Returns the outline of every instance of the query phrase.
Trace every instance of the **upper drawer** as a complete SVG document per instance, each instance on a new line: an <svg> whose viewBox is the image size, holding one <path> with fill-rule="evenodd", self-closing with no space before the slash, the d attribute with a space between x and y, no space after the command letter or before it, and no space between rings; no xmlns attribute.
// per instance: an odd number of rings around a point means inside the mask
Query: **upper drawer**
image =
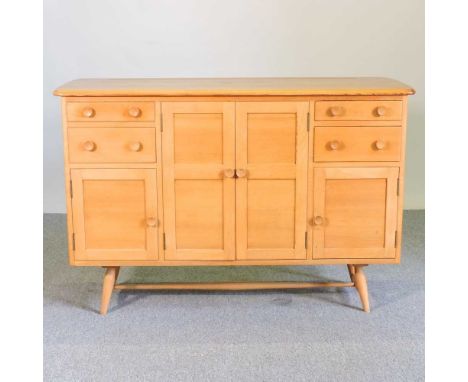
<svg viewBox="0 0 468 382"><path fill-rule="evenodd" d="M154 128L103 128L99 129L91 128L80 128L68 129L68 149L70 162L75 163L150 163L156 161L156 155L155 144L156 140Z"/></svg>
<svg viewBox="0 0 468 382"><path fill-rule="evenodd" d="M319 162L350 161L400 161L401 141L402 130L401 127L374 126L370 127L332 127L316 126L314 129L314 161Z"/></svg>
<svg viewBox="0 0 468 382"><path fill-rule="evenodd" d="M67 102L67 117L68 121L74 121L78 122L89 121L114 122L121 121L136 122L155 121L155 116L154 103L138 101L134 102L130 101L126 102L103 101L99 102Z"/></svg>
<svg viewBox="0 0 468 382"><path fill-rule="evenodd" d="M349 120L372 121L376 121L380 120L384 121L395 120L401 120L402 116L402 101L317 101L315 104L315 120L321 120L325 121L334 120Z"/></svg>

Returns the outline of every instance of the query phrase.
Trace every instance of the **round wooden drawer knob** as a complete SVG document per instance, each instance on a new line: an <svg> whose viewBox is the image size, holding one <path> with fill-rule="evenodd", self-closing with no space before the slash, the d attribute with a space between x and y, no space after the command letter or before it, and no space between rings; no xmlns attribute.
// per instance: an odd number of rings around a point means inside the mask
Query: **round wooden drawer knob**
<svg viewBox="0 0 468 382"><path fill-rule="evenodd" d="M244 169L236 169L236 174L238 178L242 178L246 176L247 175L247 171Z"/></svg>
<svg viewBox="0 0 468 382"><path fill-rule="evenodd" d="M374 144L377 150L383 150L386 146L385 142L380 140L377 140Z"/></svg>
<svg viewBox="0 0 468 382"><path fill-rule="evenodd" d="M313 221L314 225L315 225L319 226L323 224L324 220L323 217L319 216L315 216L317 217L314 217Z"/></svg>
<svg viewBox="0 0 468 382"><path fill-rule="evenodd" d="M95 150L96 148L96 144L92 141L87 141L83 143L83 148L87 151L91 152Z"/></svg>
<svg viewBox="0 0 468 382"><path fill-rule="evenodd" d="M141 142L134 142L130 144L130 147L131 151L137 152L141 151L141 150L143 146Z"/></svg>
<svg viewBox="0 0 468 382"><path fill-rule="evenodd" d="M152 217L150 218L148 218L146 222L148 227L156 227L158 223L157 219Z"/></svg>
<svg viewBox="0 0 468 382"><path fill-rule="evenodd" d="M330 149L335 151L339 149L339 142L335 140L336 141L333 141L329 142L329 147Z"/></svg>
<svg viewBox="0 0 468 382"><path fill-rule="evenodd" d="M137 118L142 115L140 114L142 113L140 108L136 107L131 107L130 109L129 107L128 114L132 117Z"/></svg>
<svg viewBox="0 0 468 382"><path fill-rule="evenodd" d="M83 117L90 118L94 117L95 115L95 110L91 107L87 107L83 109L82 113Z"/></svg>
<svg viewBox="0 0 468 382"><path fill-rule="evenodd" d="M341 116L344 114L344 108L342 107L337 106L329 108L329 112L332 117L336 117Z"/></svg>
<svg viewBox="0 0 468 382"><path fill-rule="evenodd" d="M380 117L385 115L386 113L386 108L382 106L380 106L375 109L376 115Z"/></svg>
<svg viewBox="0 0 468 382"><path fill-rule="evenodd" d="M227 178L232 178L234 177L235 173L234 169L225 169L224 172L224 176Z"/></svg>

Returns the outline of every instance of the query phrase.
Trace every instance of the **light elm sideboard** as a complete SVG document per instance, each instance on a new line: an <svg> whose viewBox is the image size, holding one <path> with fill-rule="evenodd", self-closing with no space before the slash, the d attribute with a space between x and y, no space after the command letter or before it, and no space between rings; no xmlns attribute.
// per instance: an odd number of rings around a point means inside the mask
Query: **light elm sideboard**
<svg viewBox="0 0 468 382"><path fill-rule="evenodd" d="M225 289L230 290L335 287L356 287L364 310L369 311L367 284L362 268L369 264L396 264L400 262L402 226L407 98L415 90L391 78L359 78L253 78L213 79L85 79L72 81L58 88L54 94L62 97L69 259L71 266L105 266L101 310L102 315L107 312L113 289ZM350 276L349 282L189 283L125 284L116 283L121 266L318 265L347 265Z"/></svg>

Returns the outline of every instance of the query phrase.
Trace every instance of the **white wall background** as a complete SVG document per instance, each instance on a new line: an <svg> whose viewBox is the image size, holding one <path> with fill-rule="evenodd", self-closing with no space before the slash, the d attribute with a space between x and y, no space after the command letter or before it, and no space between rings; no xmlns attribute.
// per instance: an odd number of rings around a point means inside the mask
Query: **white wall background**
<svg viewBox="0 0 468 382"><path fill-rule="evenodd" d="M167 77L336 76L386 76L396 78L413 86L418 93L410 99L405 200L407 209L424 208L424 0L239 0L235 1L211 0L44 0L44 212L65 212L62 141L59 97L52 97L52 91L63 83L76 78L95 77Z"/></svg>

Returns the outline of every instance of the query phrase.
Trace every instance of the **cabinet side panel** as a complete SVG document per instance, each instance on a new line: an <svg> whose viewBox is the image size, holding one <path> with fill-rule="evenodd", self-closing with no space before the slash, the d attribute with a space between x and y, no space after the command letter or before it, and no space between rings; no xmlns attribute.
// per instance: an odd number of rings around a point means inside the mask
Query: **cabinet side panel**
<svg viewBox="0 0 468 382"><path fill-rule="evenodd" d="M398 263L400 263L401 255L402 241L403 219L405 180L406 154L407 128L408 99L409 98L404 96L402 104L402 133L400 161L398 184L398 198L397 229L397 233L396 258Z"/></svg>
<svg viewBox="0 0 468 382"><path fill-rule="evenodd" d="M63 138L64 158L65 192L67 229L68 249L68 253L69 261L70 265L75 265L75 261L73 243L73 234L74 230L73 225L72 194L72 187L70 170L68 158L69 158L68 147L68 135L67 112L67 98L63 97L61 101L62 128Z"/></svg>

